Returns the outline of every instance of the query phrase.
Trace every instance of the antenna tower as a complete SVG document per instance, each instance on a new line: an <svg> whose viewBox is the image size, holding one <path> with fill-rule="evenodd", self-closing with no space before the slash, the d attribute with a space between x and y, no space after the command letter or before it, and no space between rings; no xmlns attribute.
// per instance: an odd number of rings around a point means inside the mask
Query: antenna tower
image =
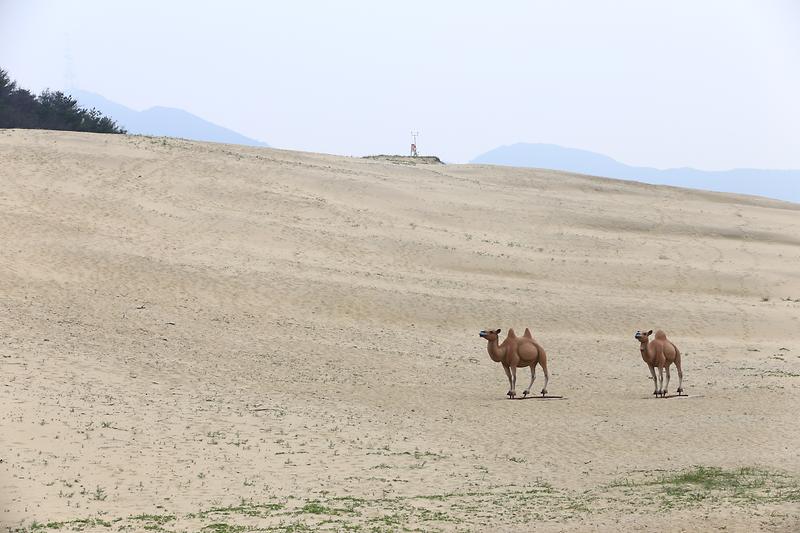
<svg viewBox="0 0 800 533"><path fill-rule="evenodd" d="M411 132L412 140L410 152L411 157L415 157L418 155L417 150L417 138L419 134L418 130L417 132L412 130Z"/></svg>

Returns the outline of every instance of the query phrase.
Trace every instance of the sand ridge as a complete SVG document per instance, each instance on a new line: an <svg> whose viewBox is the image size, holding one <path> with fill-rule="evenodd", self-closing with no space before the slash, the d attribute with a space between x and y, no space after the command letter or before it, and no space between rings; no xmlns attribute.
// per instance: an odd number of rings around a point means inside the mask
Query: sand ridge
<svg viewBox="0 0 800 533"><path fill-rule="evenodd" d="M104 531L157 525L169 531L195 531L216 523L255 528L308 526L317 529L507 530L533 524L545 530L647 530L666 522L686 530L710 528L790 530L799 526L796 410L800 407L800 205L752 197L653 186L550 171L471 165L401 165L383 161L135 136L6 130L0 132L0 369L0 524L12 530L39 524ZM486 326L529 328L548 350L551 393L569 396L561 402L509 402L503 369L490 361L478 332ZM656 401L633 331L661 327L682 348L687 399ZM724 477L737 472L754 487L742 497L716 485L690 502L664 491L664 477L690 494L699 489L679 476L699 466Z"/></svg>

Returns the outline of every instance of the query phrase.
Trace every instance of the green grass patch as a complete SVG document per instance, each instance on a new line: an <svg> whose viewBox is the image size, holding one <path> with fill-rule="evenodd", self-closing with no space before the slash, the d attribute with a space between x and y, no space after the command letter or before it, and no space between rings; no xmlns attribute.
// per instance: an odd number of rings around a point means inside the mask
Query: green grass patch
<svg viewBox="0 0 800 533"><path fill-rule="evenodd" d="M53 521L45 523L41 523L34 521L26 528L15 530L20 532L29 531L42 531L50 529L59 530L67 528L72 531L82 531L88 528L95 528L99 527L112 528L111 522L97 518L86 518L59 522Z"/></svg>
<svg viewBox="0 0 800 533"><path fill-rule="evenodd" d="M772 474L768 472L749 467L741 468L734 470L726 470L716 467L695 466L692 470L675 474L664 476L659 480L659 484L666 485L668 489L696 487L706 490L728 490L760 488L765 486L767 480Z"/></svg>
<svg viewBox="0 0 800 533"><path fill-rule="evenodd" d="M139 515L131 516L130 520L144 521L151 522L161 525L168 523L177 519L175 515L162 515L142 514Z"/></svg>
<svg viewBox="0 0 800 533"><path fill-rule="evenodd" d="M369 521L375 523L375 522L383 524L389 526L399 526L405 522L405 517L399 514L391 514L378 517L374 518Z"/></svg>
<svg viewBox="0 0 800 533"><path fill-rule="evenodd" d="M225 523L214 523L203 527L201 531L208 533L237 533L248 530L246 526L233 525Z"/></svg>
<svg viewBox="0 0 800 533"><path fill-rule="evenodd" d="M309 501L298 512L298 514L305 514L324 515L337 516L346 513L355 513L354 506L347 508L329 506L317 501Z"/></svg>
<svg viewBox="0 0 800 533"><path fill-rule="evenodd" d="M744 467L733 469L725 469L717 467L695 466L690 469L679 472L664 473L653 479L639 481L627 479L613 483L608 487L622 487L627 495L645 498L654 496L641 491L653 490L656 494L655 500L663 509L669 509L679 504L721 503L728 502L739 504L748 503L753 504L800 501L800 487L794 477L781 473L753 467Z"/></svg>
<svg viewBox="0 0 800 533"><path fill-rule="evenodd" d="M311 531L314 529L301 522L297 522L292 524L291 524L274 529L272 530L288 533L302 532Z"/></svg>
<svg viewBox="0 0 800 533"><path fill-rule="evenodd" d="M261 504L253 503L244 503L234 506L218 507L205 511L191 515L189 517L205 518L212 514L237 514L255 517L264 517L283 508L283 504L273 503L265 503Z"/></svg>

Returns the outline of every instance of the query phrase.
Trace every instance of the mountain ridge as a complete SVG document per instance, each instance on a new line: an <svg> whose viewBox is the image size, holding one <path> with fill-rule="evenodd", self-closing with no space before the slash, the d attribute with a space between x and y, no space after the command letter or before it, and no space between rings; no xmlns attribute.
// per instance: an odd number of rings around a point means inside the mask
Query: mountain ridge
<svg viewBox="0 0 800 533"><path fill-rule="evenodd" d="M194 140L262 147L269 147L267 143L247 137L235 131L213 123L182 109L163 106L154 106L141 111L137 111L92 92L76 89L66 91L84 107L95 108L109 116L133 134L176 137Z"/></svg>
<svg viewBox="0 0 800 533"><path fill-rule="evenodd" d="M601 153L543 143L517 143L498 147L480 155L469 162L476 164L490 164L534 168L544 168L604 177L638 181L661 185L668 185L721 192L751 194L800 203L800 170L790 169L771 169L741 168L718 171L701 170L690 167L681 167L662 169L628 165Z"/></svg>

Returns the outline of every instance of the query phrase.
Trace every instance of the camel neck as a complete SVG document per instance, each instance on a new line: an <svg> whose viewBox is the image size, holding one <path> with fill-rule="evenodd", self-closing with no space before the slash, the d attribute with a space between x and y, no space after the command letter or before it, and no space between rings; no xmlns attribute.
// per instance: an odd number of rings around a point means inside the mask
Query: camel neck
<svg viewBox="0 0 800 533"><path fill-rule="evenodd" d="M487 349L491 359L496 362L500 361L502 357L497 339L488 342Z"/></svg>

